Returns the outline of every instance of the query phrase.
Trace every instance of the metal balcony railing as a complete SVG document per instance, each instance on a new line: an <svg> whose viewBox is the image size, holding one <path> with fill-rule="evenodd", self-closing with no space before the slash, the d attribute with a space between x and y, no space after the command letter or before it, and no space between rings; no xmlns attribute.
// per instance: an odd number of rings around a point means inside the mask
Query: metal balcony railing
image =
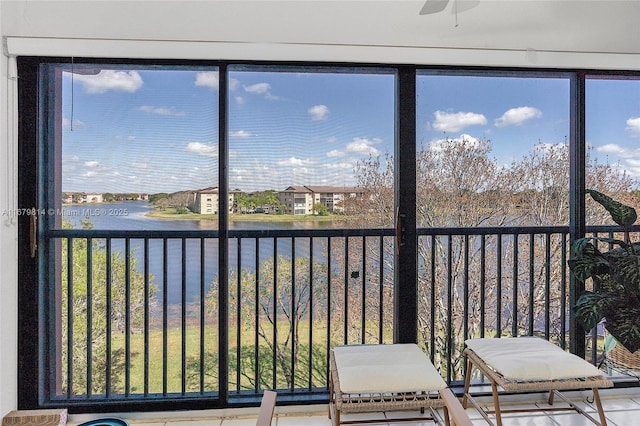
<svg viewBox="0 0 640 426"><path fill-rule="evenodd" d="M327 393L328 353L335 344L392 343L394 323L394 229L353 229L228 231L228 262L220 260L218 231L114 231L65 229L48 231L49 270L57 272L47 279L50 304L47 309L49 375L45 381L50 402L70 404L84 401L173 400L217 397L222 389L228 396L257 395L269 387L300 396ZM568 348L569 306L568 227L497 227L493 228L431 228L418 230L418 340L448 383L453 383L463 378L462 348L468 337L538 335ZM602 227L590 231L613 232L612 228ZM592 344L590 355L595 359L598 349ZM220 309L229 314L221 322Z"/></svg>

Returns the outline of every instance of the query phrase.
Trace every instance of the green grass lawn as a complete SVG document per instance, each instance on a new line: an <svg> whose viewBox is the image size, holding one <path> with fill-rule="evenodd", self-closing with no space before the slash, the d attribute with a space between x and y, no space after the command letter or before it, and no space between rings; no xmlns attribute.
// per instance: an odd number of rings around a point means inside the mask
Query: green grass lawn
<svg viewBox="0 0 640 426"><path fill-rule="evenodd" d="M229 221L248 221L271 222L311 221L320 222L335 221L345 220L344 216L336 215L321 216L317 215L285 215L258 213L251 214L229 214ZM146 216L157 219L174 220L203 220L218 221L218 214L199 214L190 212L178 214L175 208L167 208L164 210L154 210L146 214Z"/></svg>
<svg viewBox="0 0 640 426"><path fill-rule="evenodd" d="M183 392L183 362L188 364L187 370L192 372L191 378L185 376L187 392L200 392L199 377L201 348L200 329L199 325L190 325L185 328L184 344L186 361L183 361L183 335L181 327L174 327L167 330L166 337L166 392ZM165 336L161 329L152 329L148 336L149 346L147 366L148 370L148 393L162 393L164 388L164 379L165 369L163 365ZM216 326L206 325L204 336L205 364L205 392L217 391L218 363L218 332ZM144 333L135 333L130 336L131 357L130 380L132 393L144 393L145 367L144 349L145 341ZM255 331L253 327L246 327L241 331L240 340L243 357L240 368L240 380L242 389L253 388L254 366ZM327 331L325 322L314 321L313 340L318 346L312 353L314 365L325 369ZM232 390L236 388L237 373L236 362L238 336L236 327L228 329L229 337L229 386ZM270 350L264 340L260 338L263 380L272 383L272 359ZM299 355L300 371L296 372L297 379L302 387L308 381L309 352L305 349L304 353ZM284 342L287 337L288 323L284 321L278 324L280 345L288 355L291 350L290 343L285 346ZM307 345L309 341L309 321L299 324L298 333L301 345ZM124 333L112 337L112 351L125 347ZM279 364L277 383L284 387L286 383ZM267 329L267 335L271 337L273 329ZM283 364L290 365L290 358ZM343 336L336 336L341 340ZM316 383L321 386L325 384Z"/></svg>

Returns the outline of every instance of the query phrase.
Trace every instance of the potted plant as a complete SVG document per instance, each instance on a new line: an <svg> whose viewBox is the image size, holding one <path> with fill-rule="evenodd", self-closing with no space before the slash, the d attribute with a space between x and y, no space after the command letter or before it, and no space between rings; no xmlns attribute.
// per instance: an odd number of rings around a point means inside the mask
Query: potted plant
<svg viewBox="0 0 640 426"><path fill-rule="evenodd" d="M640 242L630 242L629 229L635 222L637 218L636 210L594 190L586 190L591 197L608 211L614 221L621 226L624 236L624 240L600 237L587 237L576 240L571 248L571 255L568 263L576 278L583 282L591 278L593 282L593 291L584 291L571 311L587 331L596 326L601 320L605 319L607 332L632 353L640 349ZM601 247L606 247L607 251L600 251Z"/></svg>

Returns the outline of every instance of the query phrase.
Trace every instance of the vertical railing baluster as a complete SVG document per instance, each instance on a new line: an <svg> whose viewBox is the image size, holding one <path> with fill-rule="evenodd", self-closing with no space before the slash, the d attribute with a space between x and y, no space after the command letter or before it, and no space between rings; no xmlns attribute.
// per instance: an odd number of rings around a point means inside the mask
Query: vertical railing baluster
<svg viewBox="0 0 640 426"><path fill-rule="evenodd" d="M483 338L485 337L485 332L486 326L485 322L486 308L486 236L482 234L480 244L481 251L480 252L480 337Z"/></svg>
<svg viewBox="0 0 640 426"><path fill-rule="evenodd" d="M168 242L166 236L163 240L162 264L163 272L163 285L162 322L163 326L162 331L162 340L163 344L162 351L162 392L163 396L166 396L168 392Z"/></svg>
<svg viewBox="0 0 640 426"><path fill-rule="evenodd" d="M236 263L237 261L236 274L236 284L237 288L236 297L236 371L236 391L240 393L241 372L240 368L241 364L241 319L241 308L243 304L242 295L242 271L241 267L242 263L241 251L242 243L242 238L237 238Z"/></svg>
<svg viewBox="0 0 640 426"><path fill-rule="evenodd" d="M259 347L259 338L260 316L260 264L259 260L260 250L260 239L256 237L255 240L255 287L254 289L255 293L254 322L255 326L254 331L254 365L256 366L254 373L254 387L256 392L258 392L261 379L260 375L261 371L257 366L260 366Z"/></svg>
<svg viewBox="0 0 640 426"><path fill-rule="evenodd" d="M326 331L327 329L325 363L326 367L325 376L327 379L327 387L330 374L330 363L329 361L332 345L331 322L332 318L331 314L332 304L332 249L331 251L332 243L332 238L327 236L327 283L328 287L327 292L327 314Z"/></svg>
<svg viewBox="0 0 640 426"><path fill-rule="evenodd" d="M130 396L131 390L131 257L130 238L126 238L125 241L125 396Z"/></svg>
<svg viewBox="0 0 640 426"><path fill-rule="evenodd" d="M550 336L550 286L551 252L551 245L550 234L548 233L546 234L545 245L546 245L545 250L545 339L549 340Z"/></svg>
<svg viewBox="0 0 640 426"><path fill-rule="evenodd" d="M274 238L273 274L273 324L273 358L272 362L273 372L273 378L272 389L277 389L277 368L278 346L278 329L277 325L278 317L277 307L278 301L278 251L278 238Z"/></svg>
<svg viewBox="0 0 640 426"><path fill-rule="evenodd" d="M200 367L199 372L199 388L202 395L205 391L205 364L206 344L205 346L206 338L206 318L205 314L206 310L206 280L205 276L206 256L206 242L205 238L200 238L200 273L199 277L200 281L200 308L199 315L200 313L199 348L200 359L199 364Z"/></svg>
<svg viewBox="0 0 640 426"><path fill-rule="evenodd" d="M518 266L519 246L519 236L516 232L513 237L513 266L512 289L512 336L517 338L518 334L518 315L519 311L518 302L518 288L519 282L518 278L519 270Z"/></svg>
<svg viewBox="0 0 640 426"><path fill-rule="evenodd" d="M113 307L112 302L112 239L107 237L105 247L106 263L105 267L106 277L105 276L106 286L105 302L106 308L105 317L106 325L105 329L106 333L106 359L105 372L106 378L105 383L106 387L105 392L108 399L111 395L111 384L112 364L111 360L112 348L112 319L111 312Z"/></svg>
<svg viewBox="0 0 640 426"><path fill-rule="evenodd" d="M73 310L74 294L73 290L74 282L74 254L73 245L74 247L73 237L67 238L67 399L70 399L73 394L73 381L74 377L73 370L73 363L74 359L73 354L74 328L74 308Z"/></svg>
<svg viewBox="0 0 640 426"><path fill-rule="evenodd" d="M378 343L384 343L384 337L383 333L384 327L384 237L382 234L379 238L378 256L379 260L379 273L378 283L379 289L379 302L378 300L379 310L378 314L379 318Z"/></svg>
<svg viewBox="0 0 640 426"><path fill-rule="evenodd" d="M187 249L186 238L182 238L181 241L181 392L183 396L186 392L186 381L187 337L186 335L187 331L186 317L187 319L187 281L186 274L187 276L186 260L187 258L186 253Z"/></svg>
<svg viewBox="0 0 640 426"><path fill-rule="evenodd" d="M452 345L453 335L452 330L453 326L452 322L453 298L453 236L449 233L447 241L448 248L447 253L447 307L446 336L446 352L447 356L446 371L447 383L450 383L452 379L452 356L453 350Z"/></svg>
<svg viewBox="0 0 640 426"><path fill-rule="evenodd" d="M567 238L568 234L559 234L561 241L561 284L560 293L561 291L560 300L560 314L561 322L560 326L561 334L560 343L562 348L566 350L566 320L567 280Z"/></svg>
<svg viewBox="0 0 640 426"><path fill-rule="evenodd" d="M362 268L361 279L362 287L361 310L361 343L364 344L365 342L366 328L366 298L367 294L366 283L366 238L364 235L362 238L362 251L361 255L362 261Z"/></svg>
<svg viewBox="0 0 640 426"><path fill-rule="evenodd" d="M291 241L291 315L291 356L290 375L291 373L290 382L291 380L290 389L293 392L295 385L295 376L296 364L295 359L296 355L295 348L295 343L297 339L297 333L296 322L298 313L296 307L296 248L296 238L292 236Z"/></svg>
<svg viewBox="0 0 640 426"><path fill-rule="evenodd" d="M431 244L431 251L430 256L431 262L431 272L430 295L431 314L430 319L431 330L430 337L430 358L432 362L435 362L436 340L436 311L435 307L437 286L436 288L436 242L437 236L433 235L430 236ZM393 297L397 297L395 293Z"/></svg>
<svg viewBox="0 0 640 426"><path fill-rule="evenodd" d="M313 356L314 350L313 340L314 318L314 305L315 301L314 294L315 289L314 286L314 238L312 235L309 239L309 330L308 337L309 341L308 356L308 390L311 391L313 384L313 370L314 360Z"/></svg>
<svg viewBox="0 0 640 426"><path fill-rule="evenodd" d="M470 264L469 257L469 236L465 234L464 239L464 263L463 286L463 299L464 297L463 306L463 341L466 341L469 337L469 269Z"/></svg>
<svg viewBox="0 0 640 426"><path fill-rule="evenodd" d="M143 392L145 397L149 395L149 373L150 361L149 357L150 353L149 349L150 341L150 300L151 296L150 289L149 248L149 238L144 238L143 255L144 292L143 325L144 346L143 365L144 372L143 373Z"/></svg>
<svg viewBox="0 0 640 426"><path fill-rule="evenodd" d="M496 267L497 268L496 275L496 285L497 283L496 292L496 337L501 337L502 333L502 265L502 234L497 234L496 249L497 258Z"/></svg>
<svg viewBox="0 0 640 426"><path fill-rule="evenodd" d="M536 235L533 233L529 233L529 274L528 317L528 335L532 336L534 333L534 325L535 317L534 319L535 299L535 274L534 276L535 268L535 247L534 249Z"/></svg>
<svg viewBox="0 0 640 426"><path fill-rule="evenodd" d="M93 254L92 249L93 241L90 236L86 241L87 246L86 267L86 337L86 355L87 359L86 372L86 397L89 398L92 396L93 378L93 297L93 264L92 266Z"/></svg>
<svg viewBox="0 0 640 426"><path fill-rule="evenodd" d="M349 306L349 236L345 237L344 252L344 339L343 344L348 344L348 340Z"/></svg>

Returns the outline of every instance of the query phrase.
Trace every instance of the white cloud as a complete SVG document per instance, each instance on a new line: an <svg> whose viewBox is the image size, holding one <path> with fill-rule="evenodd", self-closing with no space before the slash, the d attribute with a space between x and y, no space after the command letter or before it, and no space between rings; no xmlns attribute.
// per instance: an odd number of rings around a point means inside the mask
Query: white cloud
<svg viewBox="0 0 640 426"><path fill-rule="evenodd" d="M276 100L280 98L272 94L271 89L271 85L268 83L257 83L252 85L247 86L243 86L245 91L252 94L260 95L264 95L265 99L272 100Z"/></svg>
<svg viewBox="0 0 640 426"><path fill-rule="evenodd" d="M633 137L640 137L640 117L635 117L637 118L629 118L626 122L627 126L626 129L631 133Z"/></svg>
<svg viewBox="0 0 640 426"><path fill-rule="evenodd" d="M499 118L495 122L495 126L499 127L503 127L513 125L519 126L526 121L535 118L539 118L542 116L542 112L538 109L533 107L525 106L523 107L512 108L508 110Z"/></svg>
<svg viewBox="0 0 640 426"><path fill-rule="evenodd" d="M343 162L340 163L331 163L327 165L327 169L338 170L347 170L351 171L355 168L353 163Z"/></svg>
<svg viewBox="0 0 640 426"><path fill-rule="evenodd" d="M334 149L335 150L328 151L326 155L331 158L342 157L346 155L347 154L343 151L338 150Z"/></svg>
<svg viewBox="0 0 640 426"><path fill-rule="evenodd" d="M268 83L258 83L248 86L244 86L244 90L249 93L258 94L264 94L270 92L271 88L270 84Z"/></svg>
<svg viewBox="0 0 640 426"><path fill-rule="evenodd" d="M623 157L627 157L632 154L626 149L616 144L606 144L596 148L597 152L608 154L612 154Z"/></svg>
<svg viewBox="0 0 640 426"><path fill-rule="evenodd" d="M316 105L308 109L308 112L311 117L312 121L318 121L325 120L328 118L329 112L329 108L325 105Z"/></svg>
<svg viewBox="0 0 640 426"><path fill-rule="evenodd" d="M157 107L144 105L146 106L139 107L139 111L140 110L147 113L160 115L167 116L184 116L186 113L175 110L173 107Z"/></svg>
<svg viewBox="0 0 640 426"><path fill-rule="evenodd" d="M254 135L250 132L243 130L237 130L239 131L234 131L229 134L232 137L243 138L247 138L252 136Z"/></svg>
<svg viewBox="0 0 640 426"><path fill-rule="evenodd" d="M486 117L481 114L470 112L464 112L450 113L438 110L434 114L435 120L432 126L435 130L456 132L473 125L485 125L487 121Z"/></svg>
<svg viewBox="0 0 640 426"><path fill-rule="evenodd" d="M371 145L380 144L381 140L377 138L371 139L355 137L352 142L347 143L345 148L346 152L351 153L362 154L366 154L375 156L380 154L380 151Z"/></svg>
<svg viewBox="0 0 640 426"><path fill-rule="evenodd" d="M245 103L245 99L244 98L240 96L235 96L234 99L237 105L243 105Z"/></svg>
<svg viewBox="0 0 640 426"><path fill-rule="evenodd" d="M120 91L132 93L137 91L143 84L143 80L137 71L127 71L103 70L94 75L73 74L74 82L79 82L87 93L92 94L101 94L110 91Z"/></svg>
<svg viewBox="0 0 640 426"><path fill-rule="evenodd" d="M633 176L640 176L640 148L629 148L615 144L605 144L594 149L599 153L601 153L615 157L619 159L621 167Z"/></svg>
<svg viewBox="0 0 640 426"><path fill-rule="evenodd" d="M208 144L200 142L191 142L187 144L186 150L197 154L202 156L213 157L218 157L218 150L217 145L213 144Z"/></svg>
<svg viewBox="0 0 640 426"><path fill-rule="evenodd" d="M301 166L306 166L314 164L314 161L309 159L302 159L294 157L290 157L290 158L276 162L280 166L292 166L296 167Z"/></svg>
<svg viewBox="0 0 640 426"><path fill-rule="evenodd" d="M97 161L93 160L94 161L86 161L84 164L84 166L89 167L99 167L100 165L101 164Z"/></svg>
<svg viewBox="0 0 640 426"><path fill-rule="evenodd" d="M207 87L213 90L219 90L219 73L216 71L205 71L196 73L195 86L203 87Z"/></svg>

